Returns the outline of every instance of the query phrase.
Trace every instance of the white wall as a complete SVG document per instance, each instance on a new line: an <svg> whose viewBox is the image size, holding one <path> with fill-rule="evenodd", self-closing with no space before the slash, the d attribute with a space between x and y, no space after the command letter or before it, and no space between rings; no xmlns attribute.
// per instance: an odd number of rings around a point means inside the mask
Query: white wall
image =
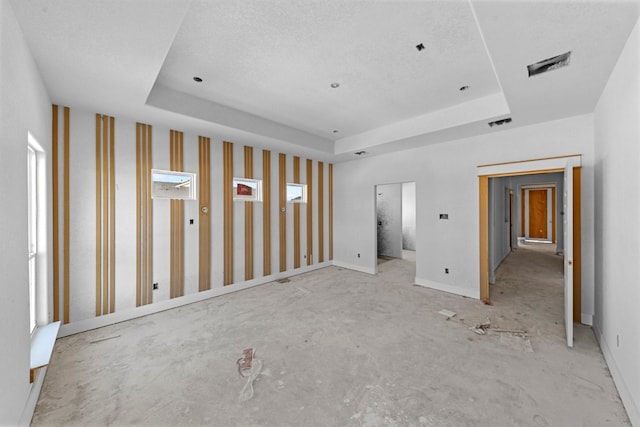
<svg viewBox="0 0 640 427"><path fill-rule="evenodd" d="M501 130L485 135L415 149L335 164L335 185L335 259L338 264L367 272L375 272L375 212L374 185L387 182L416 182L417 247L416 283L475 298L479 297L478 165L581 153L583 168L582 228L583 242L583 294L582 311L591 317L593 310L593 116L589 114L525 127ZM439 220L439 213L449 213L449 221ZM444 274L444 268L449 268L450 274Z"/></svg>
<svg viewBox="0 0 640 427"><path fill-rule="evenodd" d="M596 248L595 265L595 330L604 354L625 406L633 424L640 425L640 286L638 280L640 276L640 225L637 221L640 217L640 89L639 85L640 67L640 35L637 23L598 102L594 115L595 129L595 244Z"/></svg>
<svg viewBox="0 0 640 427"><path fill-rule="evenodd" d="M489 178L489 250L489 283L495 284L495 271L510 252L510 245L509 220L507 212L509 199L505 200L505 193L511 188L510 177Z"/></svg>
<svg viewBox="0 0 640 427"><path fill-rule="evenodd" d="M45 151L47 171L50 175L51 121L51 104L33 59L27 47L11 6L7 0L0 0L0 136L0 180L12 183L4 186L0 206L0 267L2 295L0 299L0 336L2 340L0 352L0 425L18 425L24 412L23 422L30 419L43 377L42 372L33 386L29 383L30 347L27 253L27 172L26 165L27 132L31 132ZM51 222L48 218L47 229L51 230ZM51 186L48 181L47 186L49 195ZM50 254L46 259L51 262Z"/></svg>
<svg viewBox="0 0 640 427"><path fill-rule="evenodd" d="M61 326L60 336L96 327L220 294L223 287L223 169L222 140L211 137L211 184L212 252L211 259L212 271L211 284L213 292L198 293L198 241L199 220L197 200L184 200L184 283L185 297L170 300L170 200L153 198L153 282L159 283L159 289L153 291L153 307L136 308L136 185L135 120L124 117L115 117L115 163L116 205L115 218L116 252L115 314L95 318L95 252L96 248L95 223L96 172L95 167L95 113L70 106L70 281L69 285L70 323ZM300 269L293 268L293 204L287 204L287 271L281 274L279 268L278 152L271 152L271 235L272 275L264 278L263 263L263 204L255 201L253 222L254 234L254 285L274 280L273 274L283 276L290 275L307 267L307 204L300 204ZM234 216L233 233L233 285L225 287L224 292L232 291L247 281L245 277L244 202L236 201L233 205ZM157 123L152 123L152 168L170 170L170 128ZM317 161L312 161L313 241L313 268L328 264L328 227L325 225L324 243L324 264L318 264L317 189ZM198 173L198 135L186 129L177 129L184 131L183 147L184 171ZM234 177L245 177L243 141L234 141L233 172ZM263 180L262 149L253 149L253 178ZM287 152L287 181L293 182L293 155ZM306 183L307 158L300 158L300 183ZM324 182L325 196L328 186L328 164L324 163ZM325 197L324 210L325 224L328 219L328 200ZM63 164L59 172L63 175Z"/></svg>
<svg viewBox="0 0 640 427"><path fill-rule="evenodd" d="M415 251L416 237L416 187L414 182L402 183L402 222L403 244L403 249L411 250Z"/></svg>

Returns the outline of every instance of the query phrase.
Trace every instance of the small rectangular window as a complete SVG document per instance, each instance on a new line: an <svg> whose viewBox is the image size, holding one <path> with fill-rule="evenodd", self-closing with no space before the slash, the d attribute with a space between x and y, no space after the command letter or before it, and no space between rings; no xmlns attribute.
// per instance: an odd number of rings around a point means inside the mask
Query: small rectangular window
<svg viewBox="0 0 640 427"><path fill-rule="evenodd" d="M196 200L196 173L171 171L152 169L152 198L159 198L191 200Z"/></svg>
<svg viewBox="0 0 640 427"><path fill-rule="evenodd" d="M244 178L233 178L233 199L241 201L262 201L262 181Z"/></svg>
<svg viewBox="0 0 640 427"><path fill-rule="evenodd" d="M307 203L307 188L306 184L287 183L287 196L286 198L288 203Z"/></svg>

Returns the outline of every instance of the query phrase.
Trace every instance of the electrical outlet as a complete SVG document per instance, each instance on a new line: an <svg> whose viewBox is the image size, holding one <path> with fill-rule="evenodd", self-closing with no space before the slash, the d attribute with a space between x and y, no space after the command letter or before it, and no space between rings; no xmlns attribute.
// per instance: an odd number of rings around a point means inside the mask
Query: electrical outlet
<svg viewBox="0 0 640 427"><path fill-rule="evenodd" d="M153 283L153 290L158 290L159 286L158 282L154 282L156 283Z"/></svg>
<svg viewBox="0 0 640 427"><path fill-rule="evenodd" d="M445 268L445 274L449 274L449 268Z"/></svg>

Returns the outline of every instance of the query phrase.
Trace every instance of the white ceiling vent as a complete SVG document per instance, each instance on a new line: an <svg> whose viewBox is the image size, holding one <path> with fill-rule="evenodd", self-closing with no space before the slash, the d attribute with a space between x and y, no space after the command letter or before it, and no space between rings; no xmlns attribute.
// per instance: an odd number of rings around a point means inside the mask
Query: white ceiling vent
<svg viewBox="0 0 640 427"><path fill-rule="evenodd" d="M527 68L529 77L530 77L550 71L558 69L569 65L570 61L571 51L569 51L560 55L537 62L533 64L528 65Z"/></svg>
<svg viewBox="0 0 640 427"><path fill-rule="evenodd" d="M510 118L507 118L495 121L489 122L488 124L490 127L499 126L510 123L512 120L512 118L508 117Z"/></svg>

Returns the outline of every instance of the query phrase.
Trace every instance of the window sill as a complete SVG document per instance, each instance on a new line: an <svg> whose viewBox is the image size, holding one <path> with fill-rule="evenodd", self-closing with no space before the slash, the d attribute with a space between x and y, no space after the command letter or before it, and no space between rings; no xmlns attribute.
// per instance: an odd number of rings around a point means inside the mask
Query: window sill
<svg viewBox="0 0 640 427"><path fill-rule="evenodd" d="M48 365L50 360L61 322L57 321L41 327L37 327L31 339L30 373L30 382L33 383L38 369Z"/></svg>

